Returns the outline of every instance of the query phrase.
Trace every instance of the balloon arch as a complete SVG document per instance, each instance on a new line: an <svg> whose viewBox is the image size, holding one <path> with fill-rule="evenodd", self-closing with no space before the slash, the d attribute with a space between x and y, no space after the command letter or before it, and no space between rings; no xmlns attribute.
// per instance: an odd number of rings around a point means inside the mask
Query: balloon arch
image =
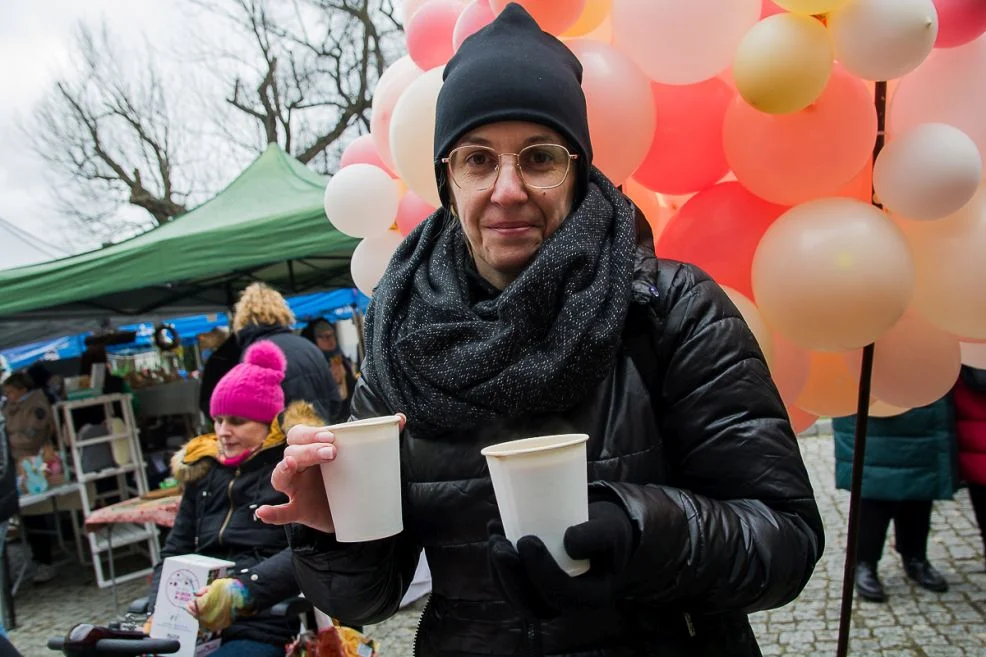
<svg viewBox="0 0 986 657"><path fill-rule="evenodd" d="M558 35L582 61L595 164L641 208L652 225L657 255L699 264L723 286L758 338L795 428L802 430L819 418L858 413L855 479L860 479L866 415L889 416L936 400L949 391L963 363L986 368L986 193L981 155L986 149L986 1L967 0L519 0L546 31ZM509 0L403 0L408 55L394 62L377 81L369 132L350 143L325 193L325 212L337 229L363 240L352 256L355 285L370 295L401 239L440 204L431 162L435 107L444 65L465 38L493 20ZM846 655L855 549L847 549L839 655ZM855 544L859 482L855 480L850 505L850 547Z"/></svg>

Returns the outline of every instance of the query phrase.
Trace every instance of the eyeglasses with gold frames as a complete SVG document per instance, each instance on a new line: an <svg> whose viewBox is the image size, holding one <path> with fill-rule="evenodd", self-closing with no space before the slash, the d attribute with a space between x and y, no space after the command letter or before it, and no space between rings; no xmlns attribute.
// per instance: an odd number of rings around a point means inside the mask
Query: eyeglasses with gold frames
<svg viewBox="0 0 986 657"><path fill-rule="evenodd" d="M518 153L499 153L490 147L478 145L466 145L453 149L448 156L440 159L448 168L449 174L454 184L461 189L472 191L484 191L494 187L500 171L502 158L506 156L514 157L518 173L525 186L535 189L550 189L562 185L566 180L570 170L572 161L580 156L571 153L564 146L557 144L533 144L524 148Z"/></svg>

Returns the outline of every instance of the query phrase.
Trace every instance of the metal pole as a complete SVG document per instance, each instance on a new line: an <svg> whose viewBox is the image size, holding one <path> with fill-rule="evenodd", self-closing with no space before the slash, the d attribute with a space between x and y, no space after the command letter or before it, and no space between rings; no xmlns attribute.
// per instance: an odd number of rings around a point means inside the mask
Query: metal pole
<svg viewBox="0 0 986 657"><path fill-rule="evenodd" d="M849 511L847 540L844 569L839 631L836 657L846 657L848 651L854 590L854 582L857 563L857 541L859 526L859 511L865 454L874 349L874 344L869 344L863 350L857 405ZM885 136L887 85L886 81L878 81L875 88L875 100L878 122L878 131L873 154L874 164L885 143ZM872 199L873 205L882 209L874 195Z"/></svg>

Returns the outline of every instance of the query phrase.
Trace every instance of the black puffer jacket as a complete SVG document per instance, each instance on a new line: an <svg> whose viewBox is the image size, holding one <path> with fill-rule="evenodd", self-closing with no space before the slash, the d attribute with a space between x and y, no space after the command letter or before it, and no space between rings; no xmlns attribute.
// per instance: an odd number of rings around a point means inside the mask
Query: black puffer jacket
<svg viewBox="0 0 986 657"><path fill-rule="evenodd" d="M326 418L331 422L345 420L341 416L342 403L339 392L322 352L314 344L283 326L253 324L245 327L236 334L241 351L245 352L250 345L262 340L270 340L284 353L287 367L282 385L285 397L285 404L289 405L295 401L304 401L313 405L320 417Z"/></svg>
<svg viewBox="0 0 986 657"><path fill-rule="evenodd" d="M641 250L623 347L609 374L587 400L564 414L514 423L500 422L442 437L416 434L411 420L401 439L406 529L396 537L363 544L339 544L330 536L297 526L290 531L298 579L306 596L327 613L352 622L373 623L392 615L411 579L420 549L425 548L433 577L433 595L420 623L416 652L420 656L530 655L539 637L545 654L578 657L628 657L632 655L743 657L760 654L745 614L789 603L801 592L823 550L823 527L795 438L759 348L735 307L713 281L693 266L658 260ZM501 599L490 577L487 562L487 521L497 516L496 501L480 448L507 438L570 432L589 433L588 453L591 487L617 497L639 531L639 543L622 584L621 599L614 608L528 625ZM352 409L359 418L401 410L384 407L364 380L358 383Z"/></svg>
<svg viewBox="0 0 986 657"><path fill-rule="evenodd" d="M299 593L283 528L260 522L254 515L256 508L265 504L282 504L287 498L273 489L269 480L274 468L284 455L286 428L299 422L320 424L321 420L307 404L300 403L290 406L281 421L276 421L261 450L236 468L221 466L217 460L216 435L209 434L192 439L172 460L173 473L184 485L184 492L175 523L161 552L162 562L167 557L194 553L233 561L237 566L227 575L235 577L247 586L253 608L264 610ZM279 645L290 642L298 631L298 618L273 617L266 610L235 622L222 633L223 640L246 639ZM149 594L152 607L159 587L162 566L158 565Z"/></svg>

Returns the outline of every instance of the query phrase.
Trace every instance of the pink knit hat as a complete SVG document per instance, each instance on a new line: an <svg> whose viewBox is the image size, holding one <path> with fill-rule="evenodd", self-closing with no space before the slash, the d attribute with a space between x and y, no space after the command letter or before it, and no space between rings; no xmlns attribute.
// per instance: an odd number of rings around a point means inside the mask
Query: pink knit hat
<svg viewBox="0 0 986 657"><path fill-rule="evenodd" d="M280 349L272 341L261 341L254 344L247 349L243 360L222 377L213 392L210 401L210 413L213 418L220 416L233 416L268 424L284 409L284 396L281 386L286 371L286 360Z"/></svg>

